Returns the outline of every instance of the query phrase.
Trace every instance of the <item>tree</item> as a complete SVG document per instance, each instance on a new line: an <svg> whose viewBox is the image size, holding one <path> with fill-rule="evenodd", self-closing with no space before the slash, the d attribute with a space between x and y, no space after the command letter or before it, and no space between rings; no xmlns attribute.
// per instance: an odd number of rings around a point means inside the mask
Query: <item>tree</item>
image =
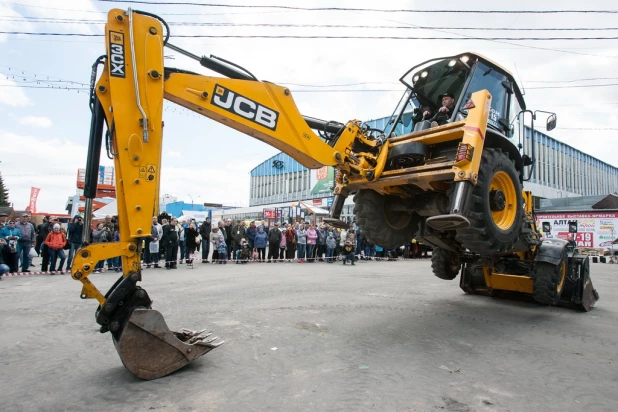
<svg viewBox="0 0 618 412"><path fill-rule="evenodd" d="M0 206L2 206L6 207L10 206L8 190L5 186L3 180L2 176L0 171Z"/></svg>

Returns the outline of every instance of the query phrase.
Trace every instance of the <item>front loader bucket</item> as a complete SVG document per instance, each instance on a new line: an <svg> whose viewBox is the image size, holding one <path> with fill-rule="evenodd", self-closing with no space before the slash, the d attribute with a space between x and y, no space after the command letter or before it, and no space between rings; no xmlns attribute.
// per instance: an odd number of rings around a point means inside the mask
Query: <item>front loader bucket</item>
<svg viewBox="0 0 618 412"><path fill-rule="evenodd" d="M202 334L205 331L193 331L184 329L180 332L174 332L169 329L161 313L153 309L139 308L133 311L126 324L119 336L114 335L114 343L124 366L139 378L149 380L156 379L167 375L177 370L222 344L223 340L216 343L217 337L210 337L211 333Z"/></svg>

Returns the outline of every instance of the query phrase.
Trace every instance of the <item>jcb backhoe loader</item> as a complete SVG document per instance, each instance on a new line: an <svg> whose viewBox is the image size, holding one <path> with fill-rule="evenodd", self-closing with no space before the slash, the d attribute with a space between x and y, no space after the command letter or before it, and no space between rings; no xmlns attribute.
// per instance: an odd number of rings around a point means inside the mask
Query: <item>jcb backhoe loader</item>
<svg viewBox="0 0 618 412"><path fill-rule="evenodd" d="M521 191L525 167L534 168L534 153L522 156L513 141L522 139L525 104L515 80L505 69L478 55L470 53L434 59L412 68L400 79L407 89L386 130L374 130L356 119L345 124L302 116L288 88L260 80L238 65L216 57L200 57L169 43L169 28L162 18L142 11L113 9L109 13L105 30L107 51L93 64L90 102L92 117L84 194L86 201L85 225L90 227L92 200L96 194L98 168L105 124L106 149L115 166L120 242L90 245L89 230L72 266L72 277L83 284L81 299L97 299L96 319L102 333L110 331L123 364L139 378L153 379L167 375L221 344L207 334L193 331L170 332L161 314L152 308L148 293L136 284L142 280L140 258L142 239L151 234L151 218L157 215L163 131L163 101L169 100L280 149L308 168L332 166L337 169L335 196L329 222L341 226L339 218L346 196L354 192L356 220L369 240L386 248L401 246L420 230L421 240L434 246L432 265L435 274L442 279L452 279L461 272L461 288L470 293L516 292L551 306L564 302L589 310L598 298L590 282L588 258L568 250L566 240L541 241L536 231L530 193ZM98 261L118 256L122 258L123 274L104 296L89 280ZM164 66L163 52L164 46L189 57L224 77L211 77ZM439 96L447 95L455 101L448 110L440 108ZM433 119L430 113L447 114L447 118ZM552 114L546 126L555 127L556 118ZM104 66L97 81L98 65Z"/></svg>

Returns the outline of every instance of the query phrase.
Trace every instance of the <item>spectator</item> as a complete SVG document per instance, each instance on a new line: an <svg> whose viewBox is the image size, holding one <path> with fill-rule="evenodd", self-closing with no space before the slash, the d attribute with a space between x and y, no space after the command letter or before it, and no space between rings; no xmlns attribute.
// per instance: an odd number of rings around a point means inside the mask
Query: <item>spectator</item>
<svg viewBox="0 0 618 412"><path fill-rule="evenodd" d="M329 264L334 262L334 255L337 244L337 241L332 231L330 231L326 240L326 260Z"/></svg>
<svg viewBox="0 0 618 412"><path fill-rule="evenodd" d="M299 264L304 262L306 256L307 238L307 232L305 229L304 224L300 224L297 233L296 231L298 249L297 256Z"/></svg>
<svg viewBox="0 0 618 412"><path fill-rule="evenodd" d="M167 270L173 269L177 269L178 251L178 223L176 218L172 218L169 224L164 226L163 233L161 238L165 251L165 266Z"/></svg>
<svg viewBox="0 0 618 412"><path fill-rule="evenodd" d="M3 275L12 271L9 265L7 265L5 260L5 256L11 252L7 252L8 246L6 242L3 238L0 238L0 279L1 281Z"/></svg>
<svg viewBox="0 0 618 412"><path fill-rule="evenodd" d="M219 257L218 246L221 238L220 237L219 228L217 227L213 227L210 236L210 242L212 243L213 247L213 252L212 259L214 263L218 263Z"/></svg>
<svg viewBox="0 0 618 412"><path fill-rule="evenodd" d="M260 225L258 228L258 232L256 233L254 241L254 245L258 252L258 259L261 263L265 261L265 251L268 241L266 233L264 231L264 227Z"/></svg>
<svg viewBox="0 0 618 412"><path fill-rule="evenodd" d="M365 243L364 247L365 253L365 259L370 260L375 256L375 246L369 240L365 238Z"/></svg>
<svg viewBox="0 0 618 412"><path fill-rule="evenodd" d="M250 259L251 255L251 249L249 245L249 244L245 238L241 238L239 245L240 249L238 251L238 258L237 264L240 263L245 264Z"/></svg>
<svg viewBox="0 0 618 412"><path fill-rule="evenodd" d="M251 248L252 250L254 246L254 244L255 236L257 232L257 229L254 221L251 221L249 226L246 230L245 234Z"/></svg>
<svg viewBox="0 0 618 412"><path fill-rule="evenodd" d="M356 250L355 254L360 257L361 256L363 251L364 251L364 236L360 228L357 228L355 232L356 242Z"/></svg>
<svg viewBox="0 0 618 412"><path fill-rule="evenodd" d="M66 270L70 270L75 252L80 248L82 242L83 232L83 224L82 217L78 215L74 216L74 217L72 222L68 224L68 238L70 245L69 254L68 256Z"/></svg>
<svg viewBox="0 0 618 412"><path fill-rule="evenodd" d="M384 249L380 246L376 245L375 248L375 256L377 261L381 260L384 256Z"/></svg>
<svg viewBox="0 0 618 412"><path fill-rule="evenodd" d="M104 227L108 229L108 233L111 233L113 236L113 234L116 230L116 225L114 221L112 220L112 216L108 215L105 218L103 225ZM110 241L112 240L111 238Z"/></svg>
<svg viewBox="0 0 618 412"><path fill-rule="evenodd" d="M161 240L163 233L163 226L159 224L157 218L153 217L153 224L151 230L150 243L147 251L149 256L148 263L145 267L150 268L152 263L154 263L154 268L160 268L161 266L159 265L160 257Z"/></svg>
<svg viewBox="0 0 618 412"><path fill-rule="evenodd" d="M279 258L279 251L281 240L282 234L279 228L279 224L280 223L276 222L273 228L269 231L267 235L268 239L268 262L270 263L271 259L275 264Z"/></svg>
<svg viewBox="0 0 618 412"><path fill-rule="evenodd" d="M49 261L49 252L47 247L44 242L48 234L53 231L54 219L48 215L47 218L41 226L40 224L37 236L37 243L40 237L39 254L42 258L41 271L48 271ZM36 242L35 245L36 248Z"/></svg>
<svg viewBox="0 0 618 412"><path fill-rule="evenodd" d="M327 231L325 226L321 225L316 232L317 232L318 237L317 242L317 249L316 258L320 260L318 261L323 261L323 256L325 255L326 251L326 247Z"/></svg>
<svg viewBox="0 0 618 412"><path fill-rule="evenodd" d="M3 261L9 268L11 272L18 272L18 257L17 248L18 242L21 237L21 232L15 228L15 220L10 220L6 226L0 230L0 239L4 240L3 255Z"/></svg>
<svg viewBox="0 0 618 412"><path fill-rule="evenodd" d="M241 240L244 239L245 233L245 227L244 222L241 222L241 220L237 220L236 223L231 232L232 248L234 254L234 258L238 260L239 256L236 252L240 251L241 247Z"/></svg>
<svg viewBox="0 0 618 412"><path fill-rule="evenodd" d="M199 234L196 228L194 223L190 223L188 227L185 229L186 239L186 263L193 263L193 255L199 247L198 236Z"/></svg>
<svg viewBox="0 0 618 412"><path fill-rule="evenodd" d="M49 222L50 217L48 216L44 216L43 218L43 222L36 227L37 237L36 236L35 250L37 254L37 256L40 256L42 252L41 248L44 243L46 235L46 232L44 238L43 234L44 235L43 227Z"/></svg>
<svg viewBox="0 0 618 412"><path fill-rule="evenodd" d="M7 222L8 218L8 214L3 212L1 212L0 215L0 230L9 224Z"/></svg>
<svg viewBox="0 0 618 412"><path fill-rule="evenodd" d="M355 265L354 261L355 261L354 251L355 249L353 245L350 240L346 240L343 247L342 252L342 259L344 266L348 260L351 262L351 265Z"/></svg>
<svg viewBox="0 0 618 412"><path fill-rule="evenodd" d="M186 220L182 220L179 224L178 227L179 240L180 260L181 262L186 258L188 264L188 255L186 245L186 234L185 230L189 226Z"/></svg>
<svg viewBox="0 0 618 412"><path fill-rule="evenodd" d="M24 213L21 217L20 221L15 224L15 227L20 231L21 235L17 243L17 252L21 259L22 272L29 272L30 260L29 252L36 242L36 232L34 226L28 222L28 214ZM42 270L47 272L47 266ZM48 264L49 257L47 257L47 263Z"/></svg>
<svg viewBox="0 0 618 412"><path fill-rule="evenodd" d="M108 233L107 228L105 228L103 223L99 223L92 233L92 243L103 243L108 242L109 238L108 237ZM100 273L104 266L104 261L98 261L93 272L94 273Z"/></svg>
<svg viewBox="0 0 618 412"><path fill-rule="evenodd" d="M156 216L153 216L152 221L151 232L151 236L145 237L144 242L144 257L143 261L147 268L151 268L152 256L150 245L154 238L160 239L162 232L162 226L160 225ZM157 248L159 248L159 244L157 241ZM158 256L158 249L156 252ZM155 232L155 226L157 229Z"/></svg>
<svg viewBox="0 0 618 412"><path fill-rule="evenodd" d="M280 231L281 235L281 237L279 245L279 259L284 260L285 258L286 246L287 242L286 235L287 229L284 228L284 229Z"/></svg>
<svg viewBox="0 0 618 412"><path fill-rule="evenodd" d="M117 272L121 272L122 270L122 260L121 256L117 256L113 258L113 263L114 271ZM113 241L115 242L119 242L120 240L119 226L116 222L115 225L116 230L113 235Z"/></svg>
<svg viewBox="0 0 618 412"><path fill-rule="evenodd" d="M286 260L291 261L295 258L296 247L297 243L296 232L292 225L288 225L287 229L285 233L286 243Z"/></svg>
<svg viewBox="0 0 618 412"><path fill-rule="evenodd" d="M226 243L227 249L227 260L231 259L231 255L233 250L233 244L232 232L233 228L232 224L232 220L228 218L225 223L225 231L224 235Z"/></svg>
<svg viewBox="0 0 618 412"><path fill-rule="evenodd" d="M208 259L210 250L210 237L212 230L211 224L211 220L208 216L200 227L199 231L202 238L202 263L209 263Z"/></svg>
<svg viewBox="0 0 618 412"><path fill-rule="evenodd" d="M314 263L314 254L315 248L317 243L318 235L315 229L314 225L309 225L309 229L307 231L307 258L309 263Z"/></svg>
<svg viewBox="0 0 618 412"><path fill-rule="evenodd" d="M65 261L66 257L64 251L64 247L67 241L66 236L61 232L59 224L54 224L52 232L48 234L47 238L45 240L45 244L49 249L51 265L50 267L51 275L55 274L57 258L60 257L60 263L58 267L61 271Z"/></svg>
<svg viewBox="0 0 618 412"><path fill-rule="evenodd" d="M219 228L219 233L217 246L218 256L218 263L221 264L227 264L227 245L225 241L225 230L224 226L221 226L220 230Z"/></svg>

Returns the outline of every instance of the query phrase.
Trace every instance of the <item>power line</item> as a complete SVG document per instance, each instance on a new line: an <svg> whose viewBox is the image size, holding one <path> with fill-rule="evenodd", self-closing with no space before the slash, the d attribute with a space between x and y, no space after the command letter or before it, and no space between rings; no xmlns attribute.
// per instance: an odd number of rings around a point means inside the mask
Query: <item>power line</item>
<svg viewBox="0 0 618 412"><path fill-rule="evenodd" d="M250 38L261 39L341 39L404 40L490 40L488 41L499 40L534 41L574 41L597 40L618 40L618 37L471 37L414 37L392 36L324 36L315 35L311 36L293 35L204 35L200 34L196 35L180 35L174 35L175 38L229 38L246 39ZM0 34L22 35L45 36L66 36L89 37L104 37L104 34L70 33L34 32L0 31Z"/></svg>
<svg viewBox="0 0 618 412"><path fill-rule="evenodd" d="M359 8L337 7L304 7L292 6L270 5L236 5L212 3L184 2L158 2L142 0L131 0L127 1L121 0L96 0L100 2L143 4L163 6L177 6L179 5L192 6L230 8L262 8L307 11L354 11L358 12L369 11L374 12L397 13L407 12L410 13L431 13L482 14L562 14L569 13L604 14L617 14L618 10L434 10L412 9L387 9Z"/></svg>
<svg viewBox="0 0 618 412"><path fill-rule="evenodd" d="M419 30L447 30L482 31L609 31L618 30L618 27L588 27L566 28L523 28L501 27L451 27L429 26L405 26L383 25L355 25L333 24L306 24L264 23L241 23L207 22L169 21L168 25L210 27L256 27L291 28L340 28L363 29L396 29ZM56 24L105 24L106 20L83 20L33 17L27 16L21 16L17 18L10 18L14 16L0 16L0 21L30 22Z"/></svg>
<svg viewBox="0 0 618 412"><path fill-rule="evenodd" d="M581 79L561 80L525 80L525 82L532 83L570 83L584 81L608 80L618 80L618 77L600 77L596 78L585 78Z"/></svg>

